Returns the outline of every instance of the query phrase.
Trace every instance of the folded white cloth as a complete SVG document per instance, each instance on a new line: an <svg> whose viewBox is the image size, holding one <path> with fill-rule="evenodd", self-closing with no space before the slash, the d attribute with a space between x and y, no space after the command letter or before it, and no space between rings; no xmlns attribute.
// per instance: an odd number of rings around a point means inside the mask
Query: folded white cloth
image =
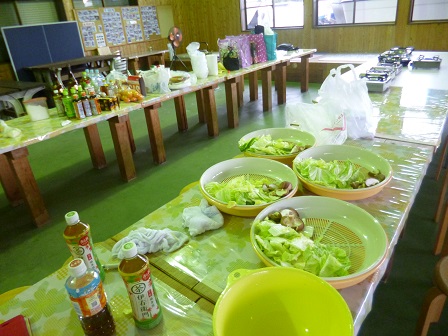
<svg viewBox="0 0 448 336"><path fill-rule="evenodd" d="M21 130L17 128L13 128L7 125L4 120L0 120L0 136L14 138L20 136L22 132L21 131Z"/></svg>
<svg viewBox="0 0 448 336"><path fill-rule="evenodd" d="M195 236L200 234L208 230L212 230L220 228L224 224L224 220L223 216L218 209L214 206L209 206L207 200L202 199L199 206L189 207L184 209L183 213L184 227L188 227L190 235Z"/></svg>
<svg viewBox="0 0 448 336"><path fill-rule="evenodd" d="M117 242L112 249L112 254L120 259L123 259L123 255L121 250L123 245L131 240L136 244L138 253L140 254L153 253L161 250L165 252L171 252L176 250L182 246L189 238L185 233L168 229L156 230L142 227L132 231L125 237Z"/></svg>

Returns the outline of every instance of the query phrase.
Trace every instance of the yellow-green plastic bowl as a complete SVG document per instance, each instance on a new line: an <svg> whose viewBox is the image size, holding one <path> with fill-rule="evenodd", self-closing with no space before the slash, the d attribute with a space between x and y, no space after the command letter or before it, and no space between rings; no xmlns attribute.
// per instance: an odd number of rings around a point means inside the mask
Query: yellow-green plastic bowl
<svg viewBox="0 0 448 336"><path fill-rule="evenodd" d="M332 198L319 196L301 196L279 201L262 210L256 217L254 221L260 221L267 217L270 213L287 208L294 208L305 221L308 217L315 228L313 238L320 236L324 237L320 242L334 244L346 250L353 266L349 271L349 275L338 277L321 277L336 289L340 289L352 286L364 280L377 271L387 256L388 238L380 223L375 218L362 208L348 202ZM251 226L250 239L255 252L265 265L281 267L278 263L266 256L259 247L255 239L255 225Z"/></svg>
<svg viewBox="0 0 448 336"><path fill-rule="evenodd" d="M263 209L274 202L257 205L238 205L228 208L228 204L217 199L210 195L205 189L205 185L211 182L221 182L232 179L237 176L248 175L267 178L272 183L286 181L292 183L292 191L282 198L289 198L294 196L298 189L299 182L297 177L290 167L277 161L267 159L243 157L244 158L236 158L220 162L207 169L202 175L199 182L200 190L202 194L209 204L214 205L221 211L228 214L245 217L254 217Z"/></svg>
<svg viewBox="0 0 448 336"><path fill-rule="evenodd" d="M278 335L292 336L307 335L332 336L352 336L354 332L352 316L347 304L338 291L317 276L294 268L278 268L269 267L255 270L236 270L229 275L226 288L219 298L215 306L213 317L213 328L215 336L245 336Z"/></svg>
<svg viewBox="0 0 448 336"><path fill-rule="evenodd" d="M246 141L250 139L255 137L259 137L263 135L270 135L273 140L280 139L298 142L303 145L314 146L316 141L314 136L310 133L291 128L268 128L251 132L243 136L240 140ZM270 155L266 154L256 153L246 151L242 153L249 157L254 157L270 159L283 163L291 167L294 159L298 153L287 155Z"/></svg>
<svg viewBox="0 0 448 336"><path fill-rule="evenodd" d="M381 191L392 179L392 169L388 161L379 155L369 150L360 147L344 145L324 145L310 148L298 154L293 162L292 168L305 188L317 195L332 197L342 200L358 200L367 198L375 195ZM370 171L378 170L385 175L385 179L381 182L371 187L356 189L341 189L328 187L316 184L304 178L300 173L297 167L297 163L307 158L322 159L327 162L335 160L350 160L354 163L366 168Z"/></svg>

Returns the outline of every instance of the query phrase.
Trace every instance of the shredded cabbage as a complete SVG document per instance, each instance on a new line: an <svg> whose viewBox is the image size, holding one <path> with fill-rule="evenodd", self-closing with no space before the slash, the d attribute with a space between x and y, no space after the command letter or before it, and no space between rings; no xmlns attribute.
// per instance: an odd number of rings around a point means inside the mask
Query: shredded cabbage
<svg viewBox="0 0 448 336"><path fill-rule="evenodd" d="M365 167L360 167L349 160L335 160L327 162L322 159L307 158L302 160L294 160L293 169L305 179L319 185L341 189L353 189L364 188L366 187L365 182L370 176L380 175L380 172L372 172L369 176L369 172Z"/></svg>
<svg viewBox="0 0 448 336"><path fill-rule="evenodd" d="M266 178L254 178L249 175L243 175L234 178L227 182L209 182L204 187L205 191L215 198L227 204L227 207L231 208L237 205L257 205L269 203L275 201L288 194L288 191L279 188L274 190L265 191L263 185L273 184Z"/></svg>
<svg viewBox="0 0 448 336"><path fill-rule="evenodd" d="M259 137L255 137L245 140L241 139L238 143L240 151L243 152L251 152L259 154L270 155L286 155L290 154L299 153L310 146L302 145L300 141L296 140L272 139L271 135L262 135Z"/></svg>
<svg viewBox="0 0 448 336"><path fill-rule="evenodd" d="M318 241L314 241L305 233L295 231L293 228L278 224L270 220L254 221L255 241L258 246L265 255L276 263L282 266L298 268L322 277L338 277L348 275L351 264L350 260L345 251L339 247L323 244Z"/></svg>

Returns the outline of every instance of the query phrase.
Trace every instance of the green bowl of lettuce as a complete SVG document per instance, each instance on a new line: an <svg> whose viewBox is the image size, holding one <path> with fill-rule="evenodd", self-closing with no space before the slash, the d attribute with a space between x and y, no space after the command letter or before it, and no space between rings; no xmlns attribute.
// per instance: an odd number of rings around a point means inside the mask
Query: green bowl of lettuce
<svg viewBox="0 0 448 336"><path fill-rule="evenodd" d="M375 195L381 191L392 179L392 169L388 161L381 156L367 149L355 146L341 145L323 145L310 148L298 154L294 160L292 166L294 171L305 188L317 195L337 198L341 200L358 200L367 198Z"/></svg>
<svg viewBox="0 0 448 336"><path fill-rule="evenodd" d="M246 156L263 158L275 160L285 164L291 167L294 159L301 151L314 146L315 142L315 137L310 133L291 128L268 128L251 132L243 136L238 142L238 146L241 152Z"/></svg>
<svg viewBox="0 0 448 336"><path fill-rule="evenodd" d="M314 274L322 278L338 289L345 288L357 284L376 272L387 256L388 239L384 230L378 221L366 211L355 205L348 202L332 198L319 196L301 196L279 201L262 210L256 217L251 227L250 237L252 245L257 255L267 266L290 267L301 269ZM286 209L295 209L305 225L305 229L298 233L294 228L269 220L269 215Z"/></svg>

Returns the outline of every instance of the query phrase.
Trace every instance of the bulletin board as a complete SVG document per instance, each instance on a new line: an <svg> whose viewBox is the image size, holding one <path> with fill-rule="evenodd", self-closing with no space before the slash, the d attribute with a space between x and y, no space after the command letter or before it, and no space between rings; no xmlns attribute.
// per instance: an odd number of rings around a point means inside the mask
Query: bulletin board
<svg viewBox="0 0 448 336"><path fill-rule="evenodd" d="M126 35L126 43L140 42L144 41L143 31L142 26L142 18L140 14L140 10L138 6L130 6L126 7L121 7L122 18L125 31Z"/></svg>
<svg viewBox="0 0 448 336"><path fill-rule="evenodd" d="M122 7L104 7L88 9L75 10L75 15L78 22L83 45L85 50L94 50L101 47L108 47L153 40L158 39L163 35L167 36L168 32L162 32L173 25L172 11L171 6L126 6Z"/></svg>
<svg viewBox="0 0 448 336"><path fill-rule="evenodd" d="M126 39L122 18L121 7L108 7L104 8L99 8L100 15L103 26L103 29L107 46L116 46L120 45L127 44Z"/></svg>
<svg viewBox="0 0 448 336"><path fill-rule="evenodd" d="M75 13L77 20L79 24L80 33L85 50L93 50L102 47L106 47L106 42L103 30L103 25L100 17L100 13L98 8L93 8L95 9L77 10L76 9Z"/></svg>
<svg viewBox="0 0 448 336"><path fill-rule="evenodd" d="M161 34L158 17L157 14L157 10L156 6L142 6L140 7L143 25L145 40L150 40L154 38L159 38Z"/></svg>

